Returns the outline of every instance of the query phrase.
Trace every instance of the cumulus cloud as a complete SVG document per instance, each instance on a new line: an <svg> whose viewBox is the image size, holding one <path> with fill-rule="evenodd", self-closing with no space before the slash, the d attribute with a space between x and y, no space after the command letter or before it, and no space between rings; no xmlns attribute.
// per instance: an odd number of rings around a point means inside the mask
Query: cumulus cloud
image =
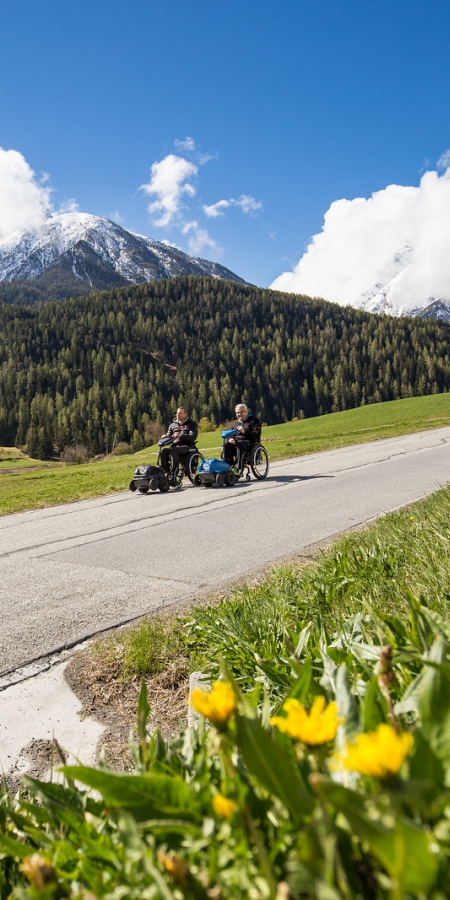
<svg viewBox="0 0 450 900"><path fill-rule="evenodd" d="M43 185L49 178L46 175L40 182L22 154L17 151L0 149L0 242L5 243L16 240L18 235L30 231L37 231L51 213L51 188Z"/></svg>
<svg viewBox="0 0 450 900"><path fill-rule="evenodd" d="M253 214L258 210L262 208L262 203L249 195L241 194L238 200L231 198L227 200L223 199L211 205L203 205L203 212L207 217L214 218L224 215L224 210L230 207L240 207L245 214Z"/></svg>
<svg viewBox="0 0 450 900"><path fill-rule="evenodd" d="M153 218L152 223L161 228L177 229L179 233L187 237L188 253L199 255L204 251L220 253L221 249L205 228L199 223L198 218L201 212L210 219L214 219L224 214L225 210L231 207L238 207L247 215L254 215L263 204L248 194L241 194L238 199L233 198L220 200L214 204L201 206L200 200L196 198L196 180L201 172L201 168L218 154L200 154L193 138L187 137L183 140L174 140L177 150L195 154L192 161L184 156L171 153L151 166L149 182L139 188L153 199L147 209Z"/></svg>
<svg viewBox="0 0 450 900"><path fill-rule="evenodd" d="M326 213L321 233L314 236L306 251L293 271L283 273L270 285L275 289L321 297L341 304L377 308L375 304L384 298L387 310L404 312L424 305L434 299L450 299L450 258L449 249L450 219L450 168L440 176L433 170L424 174L418 187L391 185L367 198L343 199L333 202Z"/></svg>
<svg viewBox="0 0 450 900"><path fill-rule="evenodd" d="M196 220L192 220L184 225L182 229L183 234L190 234L188 245L190 252L194 255L198 256L204 248L208 248L211 250L219 251L219 248L217 244L209 235L207 231L200 226Z"/></svg>
<svg viewBox="0 0 450 900"><path fill-rule="evenodd" d="M151 167L151 177L149 183L140 186L147 195L155 195L157 199L152 202L148 208L150 214L160 214L154 221L155 226L166 227L173 223L180 215L183 205L183 195L193 197L196 193L195 188L188 180L197 174L197 166L184 158L170 153L160 161L154 163Z"/></svg>

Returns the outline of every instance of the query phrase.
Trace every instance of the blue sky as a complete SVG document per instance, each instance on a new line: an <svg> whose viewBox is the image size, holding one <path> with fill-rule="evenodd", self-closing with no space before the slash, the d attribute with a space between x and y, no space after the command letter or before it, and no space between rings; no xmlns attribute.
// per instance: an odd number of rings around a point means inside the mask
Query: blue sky
<svg viewBox="0 0 450 900"><path fill-rule="evenodd" d="M215 259L253 283L264 286L297 263L312 236L321 230L326 209L339 198L367 197L391 184L417 186L425 170L434 168L450 146L450 5L447 0L271 0L157 0L78 0L77 4L52 0L17 0L2 4L2 52L0 62L0 147L21 153L39 178L47 172L54 210L74 199L80 210L113 218L125 227ZM167 182L174 177L180 192L167 195ZM151 167L170 157L165 169ZM149 193L139 188L146 184L159 189ZM173 158L186 159L183 172Z"/></svg>

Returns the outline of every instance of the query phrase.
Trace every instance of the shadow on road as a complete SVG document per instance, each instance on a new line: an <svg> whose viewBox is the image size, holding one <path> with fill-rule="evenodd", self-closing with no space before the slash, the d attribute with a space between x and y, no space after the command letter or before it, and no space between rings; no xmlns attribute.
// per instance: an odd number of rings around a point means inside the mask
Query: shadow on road
<svg viewBox="0 0 450 900"><path fill-rule="evenodd" d="M333 475L328 475L325 474L321 475L304 476L298 475L292 475L266 476L268 477L264 480L268 482L283 483L304 481L308 480L325 479L333 478Z"/></svg>

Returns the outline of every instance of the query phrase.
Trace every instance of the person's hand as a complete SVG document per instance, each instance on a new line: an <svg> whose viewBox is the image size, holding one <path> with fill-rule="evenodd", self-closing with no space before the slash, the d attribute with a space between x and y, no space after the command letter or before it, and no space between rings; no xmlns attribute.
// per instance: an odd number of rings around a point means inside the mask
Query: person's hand
<svg viewBox="0 0 450 900"><path fill-rule="evenodd" d="M235 443L235 439L233 438L229 438L228 443L229 443L234 445Z"/></svg>
<svg viewBox="0 0 450 900"><path fill-rule="evenodd" d="M245 433L245 429L243 425L239 425L238 424L237 429L240 433Z"/></svg>

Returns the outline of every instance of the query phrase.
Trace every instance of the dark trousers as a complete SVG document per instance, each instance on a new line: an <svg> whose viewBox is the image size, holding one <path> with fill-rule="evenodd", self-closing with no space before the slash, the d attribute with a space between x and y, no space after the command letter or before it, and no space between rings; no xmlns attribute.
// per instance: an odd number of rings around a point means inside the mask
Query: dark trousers
<svg viewBox="0 0 450 900"><path fill-rule="evenodd" d="M192 448L187 446L173 445L170 447L164 447L161 451L161 466L167 474L174 472L181 457L185 458Z"/></svg>
<svg viewBox="0 0 450 900"><path fill-rule="evenodd" d="M235 443L233 444L226 440L223 450L224 460L230 465L235 464L240 468L243 453L251 449L252 443L246 439L240 438L235 438Z"/></svg>

